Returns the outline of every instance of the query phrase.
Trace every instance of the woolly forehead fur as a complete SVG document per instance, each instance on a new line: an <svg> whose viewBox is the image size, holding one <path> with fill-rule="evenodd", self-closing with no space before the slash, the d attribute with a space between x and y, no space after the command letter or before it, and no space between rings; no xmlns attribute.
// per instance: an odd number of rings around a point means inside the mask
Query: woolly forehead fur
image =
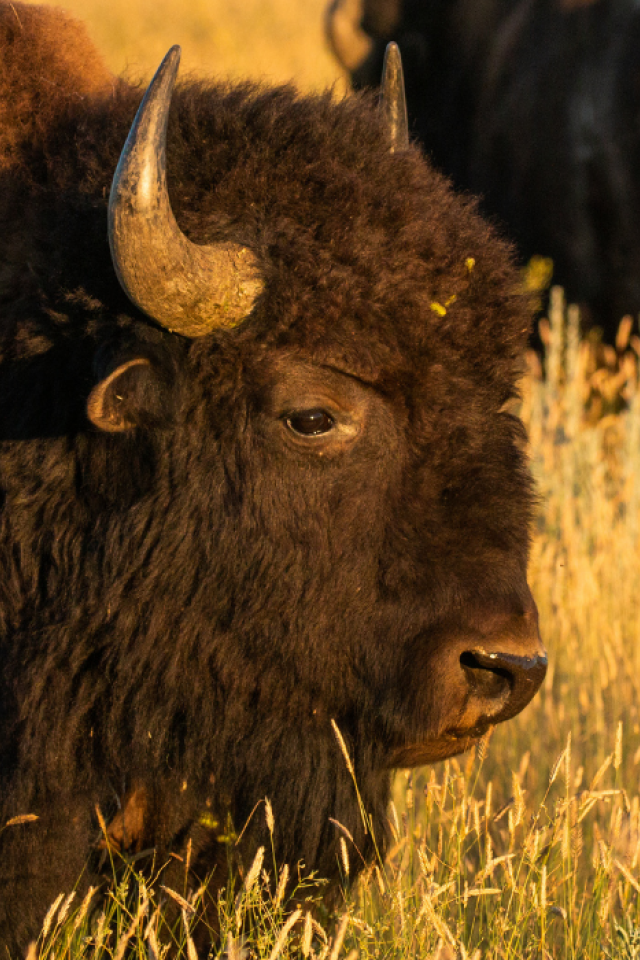
<svg viewBox="0 0 640 960"><path fill-rule="evenodd" d="M343 353L347 361L368 367L361 372L373 380L399 372L418 361L422 375L426 358L460 365L459 374L475 372L504 388L511 381L528 332L528 320L506 250L468 204L453 196L445 181L430 169L417 150L391 157L374 105L356 99L335 104L329 96L299 98L289 89L261 92L255 89L213 90L199 97L200 88L186 88L176 97L169 148L170 180L177 215L190 236L197 241L231 238L246 243L259 253L267 283L266 295L246 329L248 336L274 343L295 343L311 353L324 348ZM198 154L194 156L195 129L199 134Z"/></svg>

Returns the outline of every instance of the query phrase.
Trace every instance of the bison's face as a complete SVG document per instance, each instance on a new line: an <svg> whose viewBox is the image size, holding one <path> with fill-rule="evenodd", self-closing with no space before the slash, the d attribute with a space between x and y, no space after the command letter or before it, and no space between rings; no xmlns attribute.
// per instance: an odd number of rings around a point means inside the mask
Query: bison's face
<svg viewBox="0 0 640 960"><path fill-rule="evenodd" d="M299 350L207 342L195 342L171 391L176 421L166 435L163 457L173 474L175 510L182 497L184 535L202 555L199 590L209 582L212 635L221 623L234 638L234 661L215 663L221 677L229 672L230 696L264 698L266 711L278 702L304 701L311 723L333 717L347 726L354 711L379 739L383 765L409 767L464 751L492 725L518 713L534 695L546 672L546 657L538 635L537 612L526 581L528 495L516 421L498 410L477 419L472 449L451 451L460 460L453 475L438 449L447 443L447 414L441 424L432 422L428 387L405 380L382 387L355 362L348 363L327 345L313 356ZM115 421L124 430L142 419L136 405L164 395L153 385L153 360L126 361L102 381L90 410L98 425L112 430Z"/></svg>
<svg viewBox="0 0 640 960"><path fill-rule="evenodd" d="M164 528L174 565L153 597L153 616L190 640L188 670L212 681L198 686L204 717L210 689L219 689L228 709L267 724L291 713L309 734L334 718L343 729L376 744L376 763L382 767L417 764L461 752L489 727L521 711L541 684L547 666L526 575L532 492L522 449L522 427L502 406L513 396L518 353L526 342L527 317L505 249L468 209L452 200L447 188L400 139L396 159L373 132L369 145L373 161L345 145L343 158L318 165L315 125L307 124L296 149L305 163L288 164L287 151L274 148L269 179L257 176L250 162L241 177L233 164L217 174L216 197L232 211L249 209L254 242L196 246L178 231L165 190L150 199L139 184L164 184L164 152L158 149L177 63L168 58L146 99L156 131L149 150L135 138L148 121L143 107L121 162L112 195L112 249L118 276L131 299L170 329L154 334L162 349L115 351L88 402L89 417L100 430L117 434L149 433L158 452L153 500L171 511ZM333 111L316 119L338 154L344 148ZM356 142L366 134L351 118L346 104L345 127ZM247 132L238 121L238 152L246 149ZM259 142L260 157L270 139L271 119ZM434 227L426 205L440 210ZM250 104L252 131L260 114Z"/></svg>
<svg viewBox="0 0 640 960"><path fill-rule="evenodd" d="M325 671L330 679L325 708L339 714L349 709L353 691L361 687L387 748L386 765L414 766L463 752L493 724L512 718L528 704L545 676L547 660L539 635L537 610L526 581L528 493L519 442L519 423L498 409L477 426L476 448L465 473L456 476L458 490L431 451L435 436L426 445L418 430L407 384L397 393L368 381L357 365L338 364L328 353L322 365L284 355L269 366L270 379L254 408L265 456L262 469L272 491L288 487L287 503L302 541L312 530L319 552L309 554L304 589L321 600L308 604L302 616L310 620L299 632L308 637L318 673L307 680L320 687L318 675ZM413 400L430 410L429 387L416 390ZM325 666L329 649L342 674L341 679ZM300 607L300 595L291 604Z"/></svg>
<svg viewBox="0 0 640 960"><path fill-rule="evenodd" d="M285 351L259 359L244 385L250 400L243 430L253 435L245 476L253 475L253 523L260 515L265 539L282 551L263 585L266 594L272 574L280 579L278 623L291 625L292 635L279 637L278 650L325 715L343 717L359 705L385 745L386 766L413 766L462 752L491 725L511 718L527 705L545 677L547 659L538 632L538 612L526 582L528 494L518 421L499 409L477 421L471 450L454 452L467 466L456 465L454 476L435 450L447 440L446 413L442 433L432 419L429 385L402 379L396 386L371 379L356 361L339 360L326 343L314 359ZM431 424L427 441L419 421L427 417Z"/></svg>

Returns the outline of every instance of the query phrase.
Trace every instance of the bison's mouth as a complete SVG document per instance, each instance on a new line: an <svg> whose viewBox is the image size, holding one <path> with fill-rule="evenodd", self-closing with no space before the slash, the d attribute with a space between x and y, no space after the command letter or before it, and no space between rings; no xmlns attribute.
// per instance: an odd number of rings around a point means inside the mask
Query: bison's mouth
<svg viewBox="0 0 640 960"><path fill-rule="evenodd" d="M387 763L388 768L407 768L420 766L455 756L463 753L470 749L485 735L492 725L487 723L478 725L472 729L460 733L456 732L445 733L432 740L408 744L394 749L389 756Z"/></svg>

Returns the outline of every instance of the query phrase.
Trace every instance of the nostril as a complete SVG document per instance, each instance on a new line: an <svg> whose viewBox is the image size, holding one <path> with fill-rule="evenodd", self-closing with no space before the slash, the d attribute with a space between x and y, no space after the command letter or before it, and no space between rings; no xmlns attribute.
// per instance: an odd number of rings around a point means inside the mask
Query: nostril
<svg viewBox="0 0 640 960"><path fill-rule="evenodd" d="M510 692L514 681L513 673L508 669L492 662L487 663L487 656L481 657L473 651L465 651L460 656L460 664L470 686L476 695L489 700L501 699Z"/></svg>
<svg viewBox="0 0 640 960"><path fill-rule="evenodd" d="M473 702L484 717L491 717L494 722L500 722L517 714L531 699L544 679L547 667L547 658L542 648L538 646L532 656L505 651L506 642L502 641L498 649L487 649L479 646L474 649L465 651L459 656L460 666L465 676L471 696L469 703Z"/></svg>

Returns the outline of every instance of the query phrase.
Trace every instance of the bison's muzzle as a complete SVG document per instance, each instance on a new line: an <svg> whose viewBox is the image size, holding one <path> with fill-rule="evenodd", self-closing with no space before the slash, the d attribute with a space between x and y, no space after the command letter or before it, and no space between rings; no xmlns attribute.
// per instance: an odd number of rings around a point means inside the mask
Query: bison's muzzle
<svg viewBox="0 0 640 960"><path fill-rule="evenodd" d="M547 668L547 654L539 636L537 608L529 594L524 611L483 613L472 625L442 627L425 661L425 702L416 705L417 713L429 718L425 723L428 733L417 742L403 744L393 751L389 765L395 767L420 765L460 753L467 749L492 726L515 716L529 703L543 682Z"/></svg>

